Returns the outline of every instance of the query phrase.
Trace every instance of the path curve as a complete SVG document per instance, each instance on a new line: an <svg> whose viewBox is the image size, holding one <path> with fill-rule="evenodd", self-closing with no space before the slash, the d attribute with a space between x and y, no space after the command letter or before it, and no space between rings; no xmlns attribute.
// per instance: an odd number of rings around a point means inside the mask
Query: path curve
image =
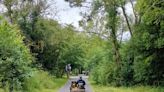
<svg viewBox="0 0 164 92"><path fill-rule="evenodd" d="M79 78L79 76L71 76L67 83L61 88L60 88L59 92L70 92L70 89L71 81L77 81ZM85 86L86 90L85 92L93 92L90 85L88 81L88 76L83 76L81 77L85 80L86 84ZM80 74L80 76L81 76L81 75Z"/></svg>

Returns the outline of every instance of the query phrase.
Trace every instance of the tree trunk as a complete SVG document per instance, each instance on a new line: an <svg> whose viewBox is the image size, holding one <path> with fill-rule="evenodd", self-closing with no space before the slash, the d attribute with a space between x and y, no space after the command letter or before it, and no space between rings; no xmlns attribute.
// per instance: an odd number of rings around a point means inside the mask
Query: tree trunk
<svg viewBox="0 0 164 92"><path fill-rule="evenodd" d="M133 2L131 1L133 0L130 0L131 6L132 4L133 13L135 17L135 24L139 23L138 22L138 17L135 11Z"/></svg>
<svg viewBox="0 0 164 92"><path fill-rule="evenodd" d="M9 92L14 92L14 88L13 79L11 83L9 86Z"/></svg>
<svg viewBox="0 0 164 92"><path fill-rule="evenodd" d="M120 68L120 62L121 62L119 48L119 44L116 36L116 32L115 27L110 28L112 29L111 32L111 34L113 45L115 57L115 60L117 64L118 68Z"/></svg>
<svg viewBox="0 0 164 92"><path fill-rule="evenodd" d="M12 12L11 5L7 6L7 7L9 20L11 24L13 23Z"/></svg>
<svg viewBox="0 0 164 92"><path fill-rule="evenodd" d="M132 36L133 36L131 27L129 22L128 17L126 13L125 8L122 4L121 6L123 13L124 16L128 27L129 31L131 35Z"/></svg>
<svg viewBox="0 0 164 92"><path fill-rule="evenodd" d="M121 44L123 39L124 28L125 24L124 26L124 20L122 20L121 23L122 23L121 26L121 36L119 44Z"/></svg>

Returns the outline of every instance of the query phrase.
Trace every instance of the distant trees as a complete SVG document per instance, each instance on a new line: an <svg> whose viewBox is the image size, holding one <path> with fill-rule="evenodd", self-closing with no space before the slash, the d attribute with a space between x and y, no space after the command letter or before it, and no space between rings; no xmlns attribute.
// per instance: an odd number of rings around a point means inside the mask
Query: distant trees
<svg viewBox="0 0 164 92"><path fill-rule="evenodd" d="M52 20L50 20L40 19L37 24L36 26L37 30L38 31L40 32L42 36L40 36L43 42L43 51L37 54L38 61L37 63L42 65L43 68L49 71L53 74L58 77L62 77L64 73L65 65L70 64L74 68L82 66L82 62L83 54L84 54L82 44L83 44L80 40L80 35L76 32L74 30L72 26L70 25L63 27L56 21Z"/></svg>

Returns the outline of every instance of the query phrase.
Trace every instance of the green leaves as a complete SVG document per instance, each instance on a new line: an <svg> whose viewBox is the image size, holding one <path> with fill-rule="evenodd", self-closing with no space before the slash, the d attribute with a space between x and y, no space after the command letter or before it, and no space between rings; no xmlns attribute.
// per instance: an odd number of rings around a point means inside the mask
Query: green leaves
<svg viewBox="0 0 164 92"><path fill-rule="evenodd" d="M136 84L141 83L141 84L156 85L160 85L164 84L162 82L164 78L163 75L164 71L163 65L164 65L163 61L164 57L163 52L164 47L163 43L164 35L164 21L163 17L164 15L163 4L164 4L163 0L137 0L136 9L141 19L136 25L131 25L134 31L133 33L134 35L130 40L124 43L120 44L117 45L117 39L116 35L117 33L117 29L119 26L117 22L118 22L118 16L117 11L118 5L124 5L126 4L126 0L118 0L120 1L114 0L103 0L103 3L101 2L104 6L106 10L107 14L107 23L106 28L110 30L111 37L109 41L112 41L113 45L113 48L110 48L112 53L108 54L110 59L104 59L107 60L109 65L110 64L112 64L112 66L108 65L108 67L104 71L103 69L107 64L103 64L103 60L97 56L93 56L92 60L96 62L93 62L97 67L92 69L94 77L93 78L97 83L102 84L104 84L100 82L104 81L104 83L109 80L108 84L109 83L113 85L117 84L122 85L127 85L127 86ZM116 59L114 61L113 56L117 56L117 49L119 49L121 58L120 63L121 67L119 68L114 64L113 63ZM98 7L94 9L99 9L99 5L96 5L97 1L94 5ZM118 45L121 45L121 47L117 48ZM103 77L99 76L101 75L105 76ZM105 78L107 75L108 79ZM100 55L100 52L99 54L96 55ZM115 66L116 68L113 67Z"/></svg>
<svg viewBox="0 0 164 92"><path fill-rule="evenodd" d="M1 72L0 78L1 82L3 80L7 86L8 84L10 88L15 88L10 90L12 91L16 88L21 88L21 84L23 83L23 79L27 77L29 77L29 75L31 71L30 63L31 63L33 59L28 48L25 46L22 40L23 40L23 38L20 34L20 31L15 27L10 25L6 22L1 20L0 29L0 74Z"/></svg>
<svg viewBox="0 0 164 92"><path fill-rule="evenodd" d="M81 7L83 2L87 1L85 0L66 0L64 1L69 2L71 7Z"/></svg>
<svg viewBox="0 0 164 92"><path fill-rule="evenodd" d="M161 0L151 0L153 1L145 0L139 0L137 3L137 9L140 14L141 18L141 24L137 25L135 31L135 37L133 38L134 44L132 45L136 48L134 60L134 77L136 82L140 82L145 84L154 85L154 84L157 80L159 82L163 80L162 77L162 75L163 67L160 66L164 64L162 61L164 57L163 56L163 50L162 50L164 47L162 43L164 38L161 34L163 34L161 23L163 23L164 20L160 17L164 15L162 13L164 12Z"/></svg>

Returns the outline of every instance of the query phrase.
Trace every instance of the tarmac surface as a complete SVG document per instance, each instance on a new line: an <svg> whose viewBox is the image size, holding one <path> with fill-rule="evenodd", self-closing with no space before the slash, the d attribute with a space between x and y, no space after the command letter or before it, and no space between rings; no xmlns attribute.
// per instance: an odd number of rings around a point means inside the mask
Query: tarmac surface
<svg viewBox="0 0 164 92"><path fill-rule="evenodd" d="M81 75L78 76L71 76L68 81L64 86L60 88L59 92L70 92L70 88L72 80L73 81L77 81L78 80L80 76L82 76L83 79L86 83L85 88L85 92L93 92L91 87L88 81L88 76Z"/></svg>

